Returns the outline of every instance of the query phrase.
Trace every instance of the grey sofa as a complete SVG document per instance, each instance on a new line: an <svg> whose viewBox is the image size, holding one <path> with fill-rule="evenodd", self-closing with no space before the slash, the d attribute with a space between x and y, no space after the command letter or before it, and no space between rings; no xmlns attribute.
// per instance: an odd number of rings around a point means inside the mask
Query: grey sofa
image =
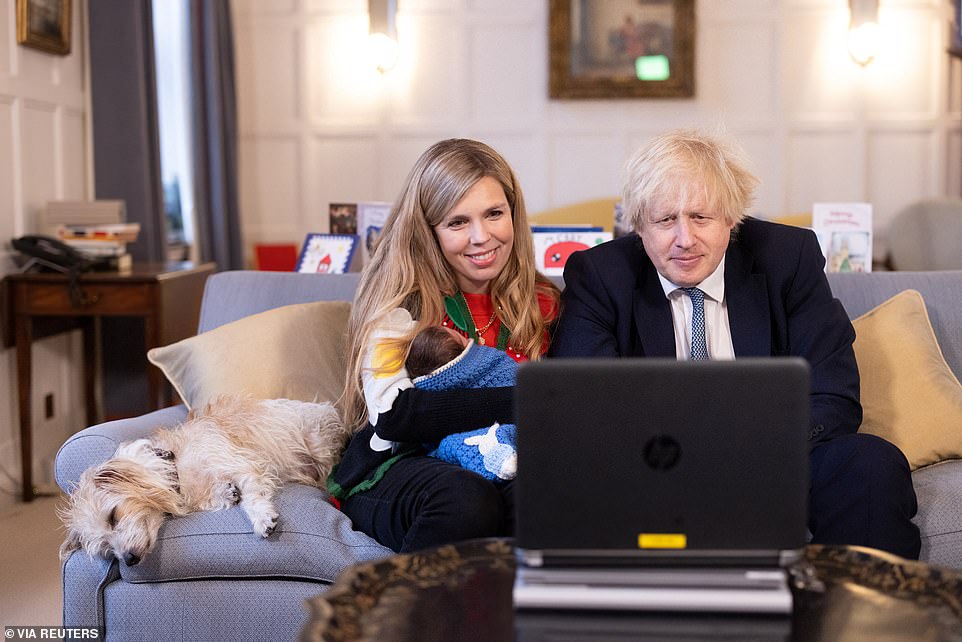
<svg viewBox="0 0 962 642"><path fill-rule="evenodd" d="M390 551L352 528L347 518L323 500L320 490L290 485L278 497L281 520L277 534L266 542L256 538L240 509L192 515L166 522L155 550L136 566L90 558L77 551L63 563L64 625L104 626L109 639L213 640L218 639L294 639L308 617L302 602L322 591L343 568L356 562L388 555ZM282 305L321 300L351 300L357 284L357 274L343 276L241 271L216 274L208 280L203 300L199 330L203 332L235 320ZM957 376L962 374L962 272L923 272L829 275L833 289L854 318L903 289L914 288L923 294L944 355ZM922 532L922 558L934 564L962 568L962 461L948 461L916 471L913 476L920 504L917 520ZM136 418L100 424L76 434L62 446L55 464L58 484L67 492L83 470L107 459L121 441L142 436L157 426L177 424L187 412L181 405Z"/></svg>

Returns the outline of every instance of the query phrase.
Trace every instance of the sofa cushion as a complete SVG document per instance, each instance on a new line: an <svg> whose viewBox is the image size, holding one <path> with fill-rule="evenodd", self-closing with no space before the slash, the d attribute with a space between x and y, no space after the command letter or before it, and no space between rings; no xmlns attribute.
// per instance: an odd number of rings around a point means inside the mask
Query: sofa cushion
<svg viewBox="0 0 962 642"><path fill-rule="evenodd" d="M246 393L258 398L286 398L307 401L334 401L341 395L346 367L344 338L351 304L343 301L319 301L285 306L246 317L165 347L155 348L148 352L148 359L160 368L189 408L201 407L216 395Z"/></svg>
<svg viewBox="0 0 962 642"><path fill-rule="evenodd" d="M918 511L913 520L920 529L922 545L921 558L931 564L940 565L956 568L962 567L962 550L962 461L944 461L924 468L913 473L912 478L918 501Z"/></svg>
<svg viewBox="0 0 962 642"><path fill-rule="evenodd" d="M861 400L864 415L860 431L881 436L899 447L906 456L913 470L946 459L962 457L962 388L943 357L931 326L921 294L912 289L903 291L853 321L857 337L854 345L861 381Z"/></svg>
<svg viewBox="0 0 962 642"><path fill-rule="evenodd" d="M357 562L383 557L393 552L364 534L353 529L349 518L326 501L327 493L309 486L290 484L282 487L275 499L279 517L277 530L267 539L256 536L246 515L240 507L219 511L194 513L181 518L169 518L161 528L156 545L136 566L119 565L124 581L137 583L212 578L287 578L331 582L346 567Z"/></svg>

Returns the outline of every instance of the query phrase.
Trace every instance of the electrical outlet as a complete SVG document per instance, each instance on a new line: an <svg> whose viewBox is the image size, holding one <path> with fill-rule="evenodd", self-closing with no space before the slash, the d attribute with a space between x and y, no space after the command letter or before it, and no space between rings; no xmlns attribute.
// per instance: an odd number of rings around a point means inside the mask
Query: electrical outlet
<svg viewBox="0 0 962 642"><path fill-rule="evenodd" d="M45 419L49 420L53 418L55 413L54 395L52 392L45 395L44 400L44 411Z"/></svg>

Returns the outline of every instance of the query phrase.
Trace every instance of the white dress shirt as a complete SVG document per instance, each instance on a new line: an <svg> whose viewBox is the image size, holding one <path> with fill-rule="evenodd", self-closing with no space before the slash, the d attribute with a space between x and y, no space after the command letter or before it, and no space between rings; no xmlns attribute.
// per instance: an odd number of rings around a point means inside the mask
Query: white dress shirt
<svg viewBox="0 0 962 642"><path fill-rule="evenodd" d="M730 360L735 358L728 315L724 279L725 256L714 271L697 286L704 294L705 326L707 346L709 357L714 360ZM681 287L669 281L659 273L659 280L670 303L673 321L677 360L688 360L691 352L691 326L693 309L691 300Z"/></svg>

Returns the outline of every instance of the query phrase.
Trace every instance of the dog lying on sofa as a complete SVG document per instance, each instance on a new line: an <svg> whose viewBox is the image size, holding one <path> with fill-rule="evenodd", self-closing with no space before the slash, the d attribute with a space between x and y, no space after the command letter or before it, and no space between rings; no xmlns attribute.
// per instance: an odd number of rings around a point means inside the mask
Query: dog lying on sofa
<svg viewBox="0 0 962 642"><path fill-rule="evenodd" d="M152 549L163 520L169 515L180 517L196 511L217 511L239 504L251 522L255 535L266 538L276 529L278 514L272 499L280 485L290 482L322 487L348 436L335 408L329 403L317 404L285 399L263 400L227 395L218 397L198 413L191 413L183 424L172 429L160 428L146 438L122 443L111 459L84 472L60 515L69 533L59 552L62 560L81 547L91 556L116 557L132 567Z"/></svg>

